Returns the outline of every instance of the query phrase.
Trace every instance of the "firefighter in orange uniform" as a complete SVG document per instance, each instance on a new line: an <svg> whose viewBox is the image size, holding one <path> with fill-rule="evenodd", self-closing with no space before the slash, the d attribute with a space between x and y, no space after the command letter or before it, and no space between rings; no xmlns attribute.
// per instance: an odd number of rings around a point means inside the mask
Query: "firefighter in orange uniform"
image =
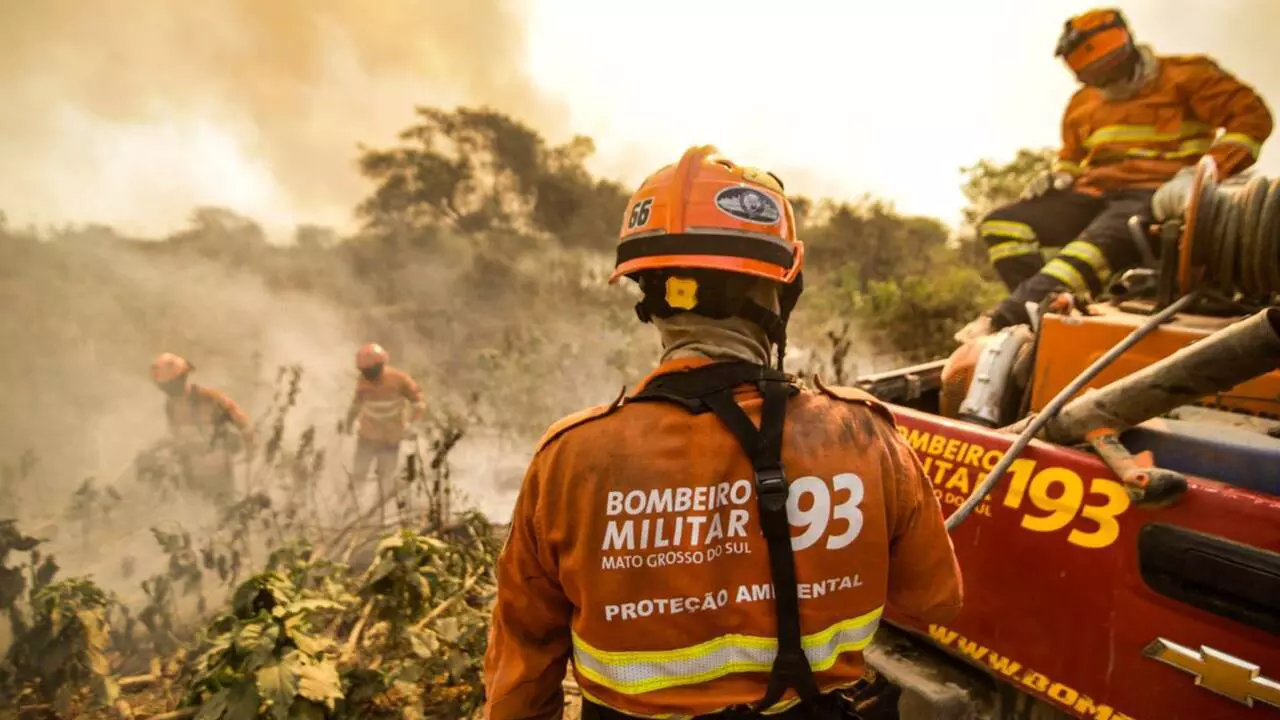
<svg viewBox="0 0 1280 720"><path fill-rule="evenodd" d="M962 604L960 572L930 483L886 408L866 394L844 387L803 387L781 371L787 319L800 294L803 247L795 236L793 212L775 175L735 164L702 146L647 178L626 207L613 280L631 277L644 293L636 313L660 331L663 361L631 394L558 421L539 442L516 503L509 538L497 564L498 592L485 662L488 719L562 717L562 681L570 658L584 698L584 718L755 716L766 708L782 712L768 717L845 717L839 692L864 675L863 653L888 607L928 622L950 620Z"/></svg>
<svg viewBox="0 0 1280 720"><path fill-rule="evenodd" d="M1098 296L1111 276L1137 264L1141 255L1126 226L1131 215L1150 219L1152 194L1166 182L1172 195L1189 183L1196 163L1205 152L1213 157L1223 179L1252 166L1274 125L1263 99L1207 56L1156 56L1148 46L1138 46L1118 9L1089 11L1068 21L1056 50L1084 86L1070 100L1062 122L1062 146L1051 170L1032 181L1020 201L995 210L978 226L993 265L1012 293L1002 304L956 333L960 342L1012 325L1028 323L1027 302L1036 303L1062 289ZM1046 265L1040 253L1041 246L1062 248Z"/></svg>
<svg viewBox="0 0 1280 720"><path fill-rule="evenodd" d="M196 385L188 379L194 367L186 358L167 352L156 357L151 364L151 378L167 396L165 412L173 440L173 446L187 483L219 502L229 501L234 492L233 457L240 452L251 457L253 448L252 430L248 416L231 398L221 391Z"/></svg>
<svg viewBox="0 0 1280 720"><path fill-rule="evenodd" d="M405 373L388 365L389 353L375 342L360 347L355 363L361 374L346 419L348 433L354 429L358 418L357 444L353 466L353 475L357 481L365 481L372 466L378 484L379 502L383 502L386 483L394 472L399 460L400 442L410 430L409 426L422 418L425 412L425 399L417 383Z"/></svg>

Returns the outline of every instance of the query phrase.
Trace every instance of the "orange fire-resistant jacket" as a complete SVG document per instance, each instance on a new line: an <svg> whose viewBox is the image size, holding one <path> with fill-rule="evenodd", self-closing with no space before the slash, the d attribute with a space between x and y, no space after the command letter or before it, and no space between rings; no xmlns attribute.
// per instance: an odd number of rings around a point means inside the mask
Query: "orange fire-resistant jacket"
<svg viewBox="0 0 1280 720"><path fill-rule="evenodd" d="M398 445L409 422L421 418L425 410L425 401L423 393L417 383L405 373L388 365L376 380L371 381L360 375L348 415L349 419L359 417L359 437L368 441L384 445Z"/></svg>
<svg viewBox="0 0 1280 720"><path fill-rule="evenodd" d="M1085 87L1074 94L1063 117L1063 143L1055 169L1078 175L1075 190L1092 194L1123 188L1154 188L1169 180L1179 169L1195 164L1206 151L1214 157L1221 177L1230 176L1254 164L1273 127L1272 116L1260 96L1206 56L1160 56L1157 76L1133 98L1109 102L1097 88Z"/></svg>
<svg viewBox="0 0 1280 720"><path fill-rule="evenodd" d="M165 409L168 423L177 445L177 449L193 463L193 470L199 473L207 468L211 473L225 466L227 447L219 438L219 433L232 429L246 435L251 431L250 421L246 413L227 395L221 391L191 384L184 395L167 399ZM223 424L229 424L232 428L226 428Z"/></svg>
<svg viewBox="0 0 1280 720"><path fill-rule="evenodd" d="M561 685L569 658L585 697L599 704L642 717L682 717L760 701L777 647L775 613L767 548L759 522L751 464L738 442L713 413L694 414L666 402L624 402L620 400L573 415L554 425L539 444L516 503L509 538L498 562L498 592L485 662L488 719L561 717ZM887 606L921 620L942 622L956 614L961 604L961 578L937 500L915 456L895 432L892 417L882 405L854 389L804 389L788 401L782 456L788 479L803 642L818 684L824 692L854 683L864 672L863 653ZM749 383L734 391L737 400L758 425L763 399ZM676 360L663 365L653 375L705 365L706 360ZM790 690L778 707L796 703Z"/></svg>

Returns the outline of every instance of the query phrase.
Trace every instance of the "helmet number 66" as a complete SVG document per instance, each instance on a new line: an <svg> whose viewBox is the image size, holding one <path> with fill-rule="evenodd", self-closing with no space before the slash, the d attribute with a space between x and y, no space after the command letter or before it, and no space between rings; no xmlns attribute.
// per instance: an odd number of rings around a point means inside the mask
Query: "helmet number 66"
<svg viewBox="0 0 1280 720"><path fill-rule="evenodd" d="M649 222L653 198L646 198L633 206L629 216L628 225L628 229L632 229L645 226Z"/></svg>
<svg viewBox="0 0 1280 720"><path fill-rule="evenodd" d="M809 548L819 541L829 529L840 532L826 538L825 547L829 550L837 550L848 546L859 534L863 524L863 515L858 506L864 498L864 484L856 474L842 473L834 476L831 489L825 481L815 476L800 477L790 484L787 505L788 522L792 525L803 529L800 535L792 537L792 549L796 552ZM832 525L832 521L844 521L844 526Z"/></svg>

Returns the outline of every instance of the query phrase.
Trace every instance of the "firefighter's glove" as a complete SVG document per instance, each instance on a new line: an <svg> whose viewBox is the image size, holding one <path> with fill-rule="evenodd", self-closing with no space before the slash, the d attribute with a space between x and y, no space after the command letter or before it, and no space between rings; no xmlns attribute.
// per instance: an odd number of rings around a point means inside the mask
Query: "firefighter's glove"
<svg viewBox="0 0 1280 720"><path fill-rule="evenodd" d="M1187 167L1178 171L1172 178L1157 189L1152 198L1151 204L1154 218L1160 222L1179 217L1184 213L1193 181L1195 167Z"/></svg>
<svg viewBox="0 0 1280 720"><path fill-rule="evenodd" d="M1074 182L1074 176L1068 173L1062 172L1046 171L1031 180L1024 189L1020 199L1027 200L1042 196L1051 191L1063 191L1069 189Z"/></svg>

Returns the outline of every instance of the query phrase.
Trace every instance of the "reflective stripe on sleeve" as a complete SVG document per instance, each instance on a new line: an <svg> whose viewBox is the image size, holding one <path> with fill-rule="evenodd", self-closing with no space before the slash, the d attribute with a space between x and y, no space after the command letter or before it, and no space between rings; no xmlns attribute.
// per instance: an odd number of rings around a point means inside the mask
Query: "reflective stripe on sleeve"
<svg viewBox="0 0 1280 720"><path fill-rule="evenodd" d="M1055 257L1042 268L1040 272L1058 280L1072 290L1083 292L1087 290L1087 285L1083 277L1077 269L1060 257Z"/></svg>
<svg viewBox="0 0 1280 720"><path fill-rule="evenodd" d="M1255 160L1259 157L1262 143L1248 135L1243 133L1225 133L1214 142L1213 146L1219 146L1228 144L1241 146L1247 149Z"/></svg>
<svg viewBox="0 0 1280 720"><path fill-rule="evenodd" d="M575 669L590 681L620 694L633 695L706 682L734 673L769 671L777 654L777 639L771 638L729 634L690 647L660 651L608 651L596 648L574 633L573 637ZM861 616L840 622L820 632L804 636L801 643L812 669L817 672L831 668L842 653L861 650L869 644L878 626L883 608L878 608Z"/></svg>
<svg viewBox="0 0 1280 720"><path fill-rule="evenodd" d="M1034 229L1028 224L1014 221L996 220L986 220L979 225L979 233L984 237L991 236L1010 237L1025 240L1036 241L1036 235Z"/></svg>
<svg viewBox="0 0 1280 720"><path fill-rule="evenodd" d="M1062 160L1057 160L1051 165L1051 170L1055 172L1064 172L1073 175L1079 175L1083 173L1084 167L1080 164L1073 162Z"/></svg>
<svg viewBox="0 0 1280 720"><path fill-rule="evenodd" d="M1093 269L1101 284L1105 284L1111 275L1111 268L1102 251L1092 242L1085 240L1075 240L1065 246L1059 254L1059 257L1069 257L1077 259L1083 262Z"/></svg>
<svg viewBox="0 0 1280 720"><path fill-rule="evenodd" d="M1028 255L1039 255L1040 251L1038 244L1032 243L1023 243L1015 241L1009 241L989 246L987 250L989 258L993 263L1013 257Z"/></svg>

